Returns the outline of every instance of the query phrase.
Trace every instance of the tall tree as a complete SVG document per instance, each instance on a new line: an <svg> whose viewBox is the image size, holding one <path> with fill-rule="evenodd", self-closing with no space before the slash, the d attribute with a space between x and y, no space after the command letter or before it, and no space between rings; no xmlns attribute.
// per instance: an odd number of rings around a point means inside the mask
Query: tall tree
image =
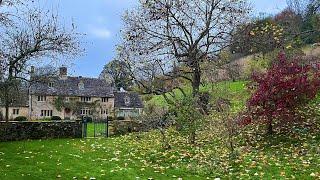
<svg viewBox="0 0 320 180"><path fill-rule="evenodd" d="M59 24L58 16L46 10L37 8L28 8L27 11L22 13L18 11L13 20L13 25L1 29L2 36L0 40L0 56L1 74L2 78L1 83L3 94L2 100L3 99L6 109L5 118L7 122L9 119L9 107L14 99L10 95L11 90L17 86L19 81L29 81L28 77L30 76L32 64L48 64L50 59L57 61L63 54L63 58L77 56L81 50L79 40L79 33L75 32L74 24L69 30Z"/></svg>
<svg viewBox="0 0 320 180"><path fill-rule="evenodd" d="M193 96L196 97L199 95L199 88L201 84L201 63L209 60L219 52L229 45L230 37L235 26L241 22L248 9L245 2L241 0L200 0L196 1L186 0L177 1L173 0L146 0L140 2L138 7L126 13L123 18L125 25L123 31L124 37L124 41L121 45L121 49L125 51L123 59L127 60L130 67L138 82L140 75L137 73L144 73L148 69L153 70L149 74L156 74L167 77L169 79L183 78L187 80L192 84ZM152 88L147 88L148 93L161 92L165 93L165 90L161 90ZM151 66L156 68L146 68ZM184 67L177 69L175 67Z"/></svg>
<svg viewBox="0 0 320 180"><path fill-rule="evenodd" d="M113 60L106 64L103 70L100 75L100 79L101 78L108 80L110 78L111 78L116 88L121 89L119 88L123 88L127 90L133 85L129 70L128 69L125 61L115 60Z"/></svg>

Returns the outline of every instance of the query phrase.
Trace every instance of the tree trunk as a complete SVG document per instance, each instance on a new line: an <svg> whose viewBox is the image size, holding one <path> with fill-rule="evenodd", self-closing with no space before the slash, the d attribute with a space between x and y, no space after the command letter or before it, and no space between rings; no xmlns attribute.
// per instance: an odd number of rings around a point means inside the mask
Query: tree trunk
<svg viewBox="0 0 320 180"><path fill-rule="evenodd" d="M5 121L8 122L9 122L9 106L6 102L5 104Z"/></svg>
<svg viewBox="0 0 320 180"><path fill-rule="evenodd" d="M195 63L194 67L193 68L193 78L192 87L193 93L193 97L197 99L198 97L199 99L199 92L201 80L201 72L199 63Z"/></svg>
<svg viewBox="0 0 320 180"><path fill-rule="evenodd" d="M171 146L165 134L165 130L161 128L159 128L160 132L162 136L162 142L163 144L162 145L165 151L166 150L170 150L171 148Z"/></svg>
<svg viewBox="0 0 320 180"><path fill-rule="evenodd" d="M191 144L195 144L196 140L196 134L194 130L191 132L190 131L189 140L190 145Z"/></svg>
<svg viewBox="0 0 320 180"><path fill-rule="evenodd" d="M10 64L8 78L6 83L5 84L6 88L5 86L5 93L4 91L5 95L5 121L8 122L9 122L9 110L10 104L12 101L10 93L11 86L13 86L13 83L12 82L14 78L13 77L13 69L11 65Z"/></svg>
<svg viewBox="0 0 320 180"><path fill-rule="evenodd" d="M9 108L10 104L9 99L9 84L6 82L4 86L5 86L4 91L4 98L5 114L5 119L4 119L7 123L9 120Z"/></svg>
<svg viewBox="0 0 320 180"><path fill-rule="evenodd" d="M273 127L272 122L272 118L271 119L269 116L268 121L267 127L268 125L267 129L267 133L268 135L272 135L273 133Z"/></svg>
<svg viewBox="0 0 320 180"><path fill-rule="evenodd" d="M201 73L200 66L198 62L194 62L193 71L193 72L192 91L195 103L195 107L199 109L200 108L199 99L200 91L201 77ZM196 126L195 128L196 119L191 119L191 126L193 127L189 135L189 141L191 144L195 144L196 140Z"/></svg>

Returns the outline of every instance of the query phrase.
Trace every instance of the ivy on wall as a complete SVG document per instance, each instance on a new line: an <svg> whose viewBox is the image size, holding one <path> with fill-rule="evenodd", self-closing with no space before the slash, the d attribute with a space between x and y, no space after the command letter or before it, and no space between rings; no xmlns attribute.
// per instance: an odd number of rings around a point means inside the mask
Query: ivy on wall
<svg viewBox="0 0 320 180"><path fill-rule="evenodd" d="M69 101L66 101L64 96L58 96L53 102L53 104L58 111L61 112L62 112L63 109L69 109L72 113L72 114L77 116L81 116L80 112L82 108L87 108L91 111L92 115L93 116L94 116L98 115L100 111L98 110L99 104L100 101L98 100L91 102L80 102L79 99L80 98L74 97L69 98Z"/></svg>

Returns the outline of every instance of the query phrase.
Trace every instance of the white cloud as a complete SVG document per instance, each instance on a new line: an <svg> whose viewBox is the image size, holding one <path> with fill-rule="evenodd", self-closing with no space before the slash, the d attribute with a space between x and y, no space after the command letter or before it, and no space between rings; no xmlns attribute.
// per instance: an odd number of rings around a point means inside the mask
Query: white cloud
<svg viewBox="0 0 320 180"><path fill-rule="evenodd" d="M107 39L111 37L112 35L111 31L105 28L93 27L91 27L89 31L91 35L95 36L95 37L103 39Z"/></svg>

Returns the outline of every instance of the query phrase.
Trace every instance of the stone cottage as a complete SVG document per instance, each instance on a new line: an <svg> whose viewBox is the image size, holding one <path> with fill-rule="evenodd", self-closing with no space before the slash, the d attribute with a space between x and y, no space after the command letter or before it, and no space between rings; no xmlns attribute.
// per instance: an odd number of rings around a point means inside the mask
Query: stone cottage
<svg viewBox="0 0 320 180"><path fill-rule="evenodd" d="M43 119L50 118L53 116L58 116L64 119L78 119L84 116L89 116L98 119L105 119L109 116L119 116L127 118L137 116L142 113L143 104L138 94L127 92L117 92L110 82L104 80L104 79L80 77L74 77L68 76L67 69L66 67L61 67L58 76L50 78L44 82L39 82L32 85L30 89L29 104L29 119Z"/></svg>
<svg viewBox="0 0 320 180"><path fill-rule="evenodd" d="M19 103L11 106L9 112L9 118L12 120L19 116L24 116L31 120L41 120L50 119L54 116L58 116L62 119L67 120L72 120L79 119L85 116L91 117L95 119L106 119L110 116L124 117L127 119L138 115L142 113L143 104L138 94L127 92L117 92L110 82L103 79L82 77L81 76L77 77L68 76L68 69L65 67L61 67L57 76L45 78L45 80L31 84L28 94L26 91L26 99L23 104ZM5 115L5 108L0 103L0 114Z"/></svg>
<svg viewBox="0 0 320 180"><path fill-rule="evenodd" d="M59 76L50 78L44 82L38 82L32 85L31 84L29 102L30 110L30 119L43 119L50 118L53 116L58 116L64 119L76 119L82 116L93 116L96 118L105 119L110 116L114 109L114 100L113 87L104 80L95 78L75 77L68 76L66 67L60 67Z"/></svg>

